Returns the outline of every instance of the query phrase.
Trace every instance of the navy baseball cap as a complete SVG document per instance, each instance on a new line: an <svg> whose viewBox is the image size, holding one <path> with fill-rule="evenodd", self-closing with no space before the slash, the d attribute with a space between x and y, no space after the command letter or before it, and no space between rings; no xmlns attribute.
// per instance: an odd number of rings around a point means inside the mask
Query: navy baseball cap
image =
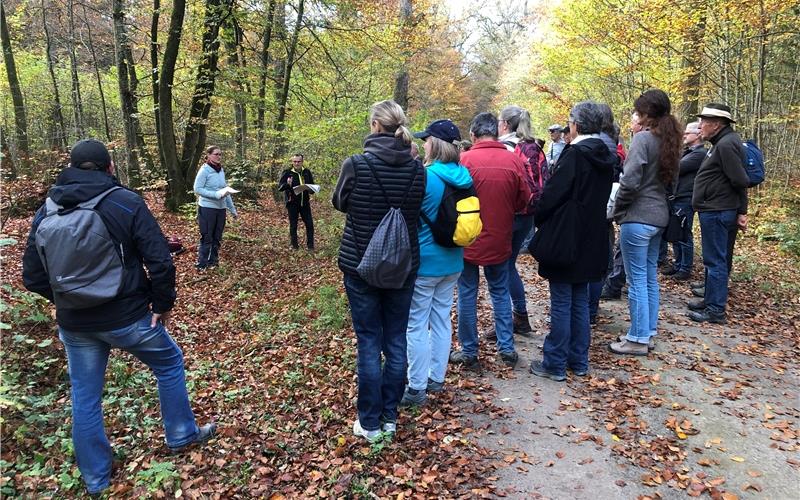
<svg viewBox="0 0 800 500"><path fill-rule="evenodd" d="M78 142L70 149L70 164L74 167L82 168L81 166L87 164L93 164L95 169L102 170L107 168L111 162L111 158L108 150L102 142L94 139L86 139Z"/></svg>
<svg viewBox="0 0 800 500"><path fill-rule="evenodd" d="M415 133L414 137L425 140L429 135L450 143L461 140L461 135L457 126L452 121L445 119L437 120L429 124L427 128L424 131Z"/></svg>

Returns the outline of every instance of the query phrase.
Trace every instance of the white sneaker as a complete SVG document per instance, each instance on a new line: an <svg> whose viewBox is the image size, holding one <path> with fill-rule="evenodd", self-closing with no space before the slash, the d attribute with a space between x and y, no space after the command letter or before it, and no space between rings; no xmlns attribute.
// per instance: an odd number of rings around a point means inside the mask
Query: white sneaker
<svg viewBox="0 0 800 500"><path fill-rule="evenodd" d="M382 430L384 433L391 434L396 434L397 429L397 425L396 422L384 422L382 426Z"/></svg>
<svg viewBox="0 0 800 500"><path fill-rule="evenodd" d="M361 436L370 442L374 442L380 439L382 435L381 429L373 430L367 430L363 429L358 419L353 423L353 434L357 436Z"/></svg>

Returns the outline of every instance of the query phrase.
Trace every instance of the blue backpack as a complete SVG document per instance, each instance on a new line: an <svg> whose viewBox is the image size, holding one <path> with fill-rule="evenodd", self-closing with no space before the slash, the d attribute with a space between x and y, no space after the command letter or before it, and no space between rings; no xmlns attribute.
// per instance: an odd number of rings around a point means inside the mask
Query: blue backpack
<svg viewBox="0 0 800 500"><path fill-rule="evenodd" d="M754 141L748 140L743 143L746 159L744 167L750 180L749 187L753 187L762 183L765 179L765 170L763 154Z"/></svg>

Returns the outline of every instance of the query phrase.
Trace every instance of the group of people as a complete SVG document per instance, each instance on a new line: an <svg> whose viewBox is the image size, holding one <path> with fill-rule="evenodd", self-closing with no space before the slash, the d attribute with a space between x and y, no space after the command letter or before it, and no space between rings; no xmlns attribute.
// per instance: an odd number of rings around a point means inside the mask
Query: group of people
<svg viewBox="0 0 800 500"><path fill-rule="evenodd" d="M564 382L568 371L581 378L589 373L589 349L600 298L620 298L619 275L628 285L630 324L627 333L607 346L618 355L648 355L658 333L659 290L657 272L663 234L672 211L679 210L691 223L694 212L699 213L706 278L692 290L703 298L689 302L689 317L696 322L726 323L728 276L736 231L746 229L748 177L744 167L745 155L728 106L711 102L684 129L674 116L668 94L656 88L642 93L633 104L630 148L626 153L610 107L590 100L578 103L570 111L568 127L549 126L551 143L546 153L533 136L528 112L517 106L504 107L497 116L482 112L471 120L468 141L450 120L436 120L414 136L423 141L425 170L422 178L404 111L393 101L378 102L370 108L370 132L363 146L372 170L354 156L345 160L331 201L336 209L348 214L338 260L350 304L358 349L358 416L352 432L371 441L396 430L398 406L424 404L428 393L442 391L448 362L479 370L479 340L495 341L500 362L513 369L519 360L513 336L531 334L523 282L516 268L516 259L525 246L538 261L538 274L548 280L550 295L550 329L544 343L542 359L530 362L531 374ZM401 287L390 289L370 285L358 272L364 246L390 207L401 208L415 252L412 271ZM479 200L483 229L476 241L465 248L440 246L434 239L427 220L435 221L446 185L461 189L473 186ZM662 273L678 280L690 280L693 263L692 235L673 244L674 263ZM494 329L479 333L476 308L481 267L486 280L493 313ZM452 325L449 317L457 288L457 338L460 349L451 352ZM376 175L387 188L388 197L375 188Z"/></svg>
<svg viewBox="0 0 800 500"><path fill-rule="evenodd" d="M699 213L705 274L700 300L689 303L694 321L724 323L731 255L737 229L747 229L747 178L741 142L728 106L710 103L682 133L665 92L653 88L634 101L631 147L626 156L609 106L591 101L578 102L570 111L568 128L550 127L551 144L546 153L532 133L529 112L517 106L504 107L499 114L480 113L471 120L468 141L451 120L437 120L412 136L403 108L389 99L371 106L363 154L345 158L332 198L333 206L347 215L338 258L357 339L358 413L352 432L371 441L396 431L399 406L425 403L428 393L442 391L449 362L478 370L480 340L495 340L500 362L512 368L519 362L514 335L531 335L523 282L516 268L516 258L527 249L539 262L538 273L549 281L551 318L542 359L531 362L530 373L563 382L568 369L578 377L588 375L591 324L601 296L613 296L612 281L619 266L627 279L631 323L627 334L608 347L617 354L646 355L658 331L659 292L656 272L662 233L669 217L668 196L674 195L675 205ZM157 379L167 445L173 453L210 440L216 433L216 423L197 424L188 399L182 353L166 329L175 298L175 270L165 236L141 196L120 186L106 145L91 139L76 143L44 206L35 214L23 258L23 285L55 303L59 335L67 353L73 410L72 434L77 462L90 495L109 488L113 454L104 430L101 404L106 364L111 348L125 349L151 368ZM217 264L226 211L237 217L218 147L209 146L195 181L201 238L196 266L200 271ZM366 246L391 208L402 214L412 250L408 274L399 287L377 288L359 273ZM448 189L472 188L479 199L483 230L467 248L438 244L432 232ZM304 219L308 249L315 248L308 190L294 188L314 182L299 153L279 181L290 219L291 246L297 248L297 220ZM493 310L494 329L478 333L477 304L480 268L487 282ZM674 268L664 273L686 280L692 271L692 242L676 243ZM457 292L457 333L460 349L451 353L453 290ZM620 266L611 257L615 232L609 220L619 225ZM54 236L40 228L58 229L60 224L87 236L86 240L69 232ZM414 137L422 140L424 164L412 146ZM85 241L97 242L101 248L85 248Z"/></svg>

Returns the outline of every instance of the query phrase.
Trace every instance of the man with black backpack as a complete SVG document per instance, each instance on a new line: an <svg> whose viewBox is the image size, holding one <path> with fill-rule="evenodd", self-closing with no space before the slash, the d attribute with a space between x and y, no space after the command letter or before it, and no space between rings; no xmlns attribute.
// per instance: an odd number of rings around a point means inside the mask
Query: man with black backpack
<svg viewBox="0 0 800 500"><path fill-rule="evenodd" d="M26 288L43 296L55 304L59 335L66 351L72 388L73 440L76 459L89 494L96 495L110 486L113 453L104 429L101 405L105 371L111 348L118 348L131 353L152 369L157 379L167 445L172 452L178 452L193 444L206 442L215 435L216 426L213 422L198 428L187 395L182 352L165 329L175 298L175 271L167 241L141 196L121 186L113 175L114 165L104 143L90 139L80 141L71 149L69 166L62 171L48 194L47 202L35 215L23 259L23 279Z"/></svg>
<svg viewBox="0 0 800 500"><path fill-rule="evenodd" d="M746 231L748 202L747 191L751 181L745 168L746 154L740 137L731 126L734 122L728 105L712 103L704 107L699 115L702 140L711 142L712 146L700 167L695 178L692 200L693 209L698 212L702 237L703 260L706 270L705 296L701 303L690 303L689 316L693 321L725 324L726 320L726 306L728 297L729 257L733 247L732 243L738 230Z"/></svg>

